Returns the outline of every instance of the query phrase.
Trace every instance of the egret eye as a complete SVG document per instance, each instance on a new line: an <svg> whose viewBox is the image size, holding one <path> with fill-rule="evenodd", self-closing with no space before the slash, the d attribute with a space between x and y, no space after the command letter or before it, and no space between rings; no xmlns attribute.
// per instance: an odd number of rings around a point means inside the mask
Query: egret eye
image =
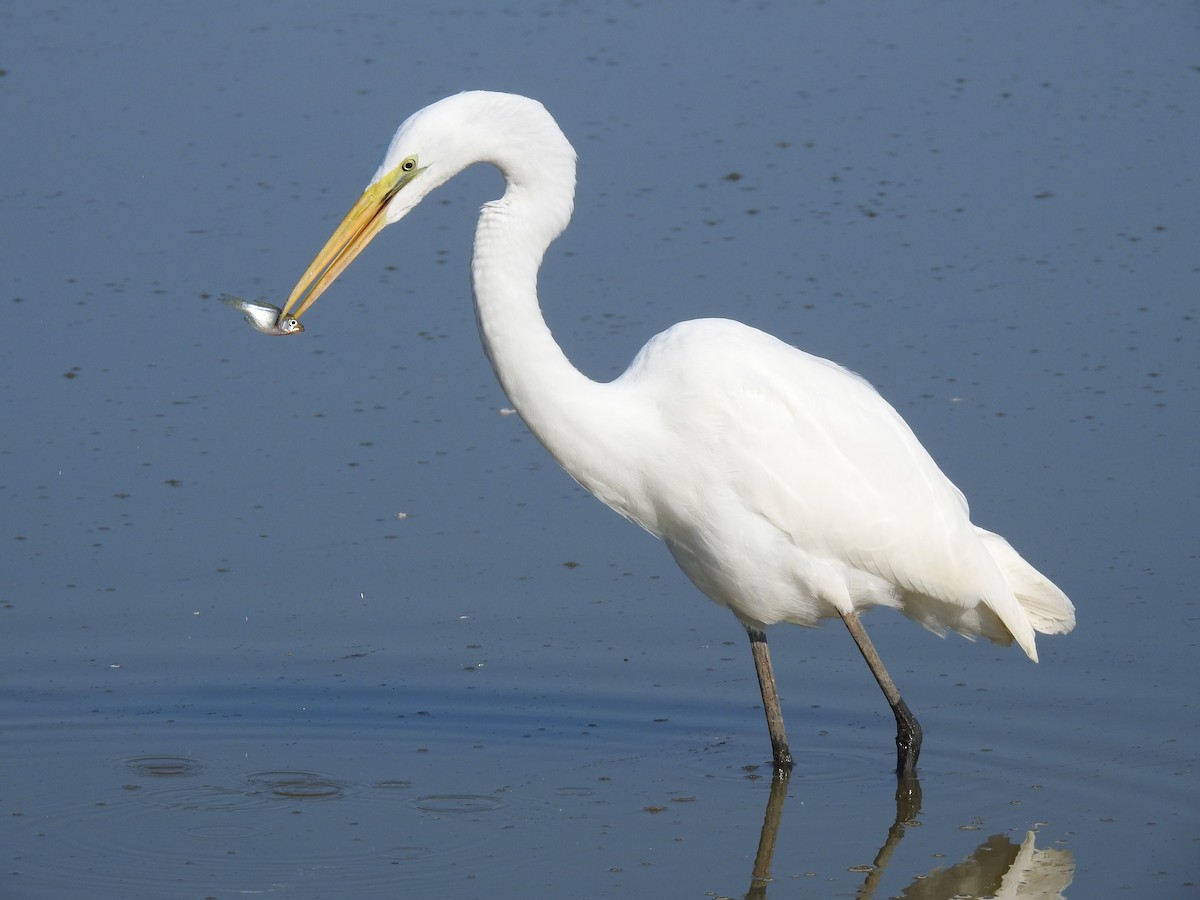
<svg viewBox="0 0 1200 900"><path fill-rule="evenodd" d="M400 169L405 172L411 172L415 170L417 166L417 161L415 157L407 157L402 163Z"/></svg>

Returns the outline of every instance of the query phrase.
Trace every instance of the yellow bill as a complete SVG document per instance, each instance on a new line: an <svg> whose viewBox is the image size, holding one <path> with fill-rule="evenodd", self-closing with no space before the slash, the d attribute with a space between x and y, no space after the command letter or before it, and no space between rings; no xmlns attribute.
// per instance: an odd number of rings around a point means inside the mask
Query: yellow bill
<svg viewBox="0 0 1200 900"><path fill-rule="evenodd" d="M415 159L409 157L395 169L368 187L308 267L290 295L281 315L290 315L297 320L337 278L387 223L386 211L388 204L399 190L421 171L415 164Z"/></svg>

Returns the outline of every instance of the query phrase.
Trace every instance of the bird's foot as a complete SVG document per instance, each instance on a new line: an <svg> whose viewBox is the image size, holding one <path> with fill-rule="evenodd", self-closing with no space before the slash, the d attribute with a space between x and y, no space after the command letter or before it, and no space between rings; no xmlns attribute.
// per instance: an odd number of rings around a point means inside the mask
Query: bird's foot
<svg viewBox="0 0 1200 900"><path fill-rule="evenodd" d="M921 726L901 700L899 705L895 710L897 726L896 744L897 750L897 775L901 778L912 776L915 772L921 746L923 734Z"/></svg>
<svg viewBox="0 0 1200 900"><path fill-rule="evenodd" d="M781 780L789 778L793 769L793 760L788 746L785 743L783 746L773 746L773 756L774 778Z"/></svg>

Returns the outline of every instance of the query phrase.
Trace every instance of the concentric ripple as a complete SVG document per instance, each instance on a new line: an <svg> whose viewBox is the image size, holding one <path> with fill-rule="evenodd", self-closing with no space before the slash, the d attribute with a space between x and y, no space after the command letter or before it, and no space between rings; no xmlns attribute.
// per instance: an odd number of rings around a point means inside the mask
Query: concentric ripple
<svg viewBox="0 0 1200 900"><path fill-rule="evenodd" d="M437 794L417 797L408 804L413 808L423 812L455 814L474 814L493 811L503 808L504 802L494 796L467 794Z"/></svg>
<svg viewBox="0 0 1200 900"><path fill-rule="evenodd" d="M311 772L295 770L273 770L252 773L246 776L246 780L250 787L249 794L254 795L263 795L274 798L292 800L324 800L339 799L346 795L349 787L346 783Z"/></svg>
<svg viewBox="0 0 1200 900"><path fill-rule="evenodd" d="M135 775L146 777L185 777L197 775L204 771L204 765L192 757L167 755L159 756L150 755L130 757L124 760L124 765Z"/></svg>

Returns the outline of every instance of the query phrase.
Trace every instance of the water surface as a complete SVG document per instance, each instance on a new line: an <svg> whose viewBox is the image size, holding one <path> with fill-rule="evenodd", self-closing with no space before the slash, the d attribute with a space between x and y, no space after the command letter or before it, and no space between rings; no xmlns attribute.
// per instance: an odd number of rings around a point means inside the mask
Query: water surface
<svg viewBox="0 0 1200 900"><path fill-rule="evenodd" d="M7 263L0 279L0 510L0 643L8 663L0 691L0 821L6 897L378 896L986 896L1018 869L1047 896L1193 897L1200 828L1196 705L1197 270L1200 18L1193 4L740 4L285 4L125 5L12 3L0 16L0 209ZM1076 600L1080 626L1070 637L1042 639L1038 667L1011 650L934 636L883 612L866 622L926 730L919 796L895 797L889 712L841 628L774 630L771 640L798 768L784 795L772 794L753 670L740 626L687 585L661 547L580 492L506 410L476 337L466 278L474 209L500 189L494 172L470 171L370 249L287 342L262 339L218 301L224 291L279 303L371 174L394 127L411 111L450 92L475 87L521 91L546 102L582 155L576 221L550 252L540 284L549 321L569 355L594 378L614 376L652 333L689 316L732 315L854 368L881 388L972 501L976 521L1002 533Z"/></svg>

